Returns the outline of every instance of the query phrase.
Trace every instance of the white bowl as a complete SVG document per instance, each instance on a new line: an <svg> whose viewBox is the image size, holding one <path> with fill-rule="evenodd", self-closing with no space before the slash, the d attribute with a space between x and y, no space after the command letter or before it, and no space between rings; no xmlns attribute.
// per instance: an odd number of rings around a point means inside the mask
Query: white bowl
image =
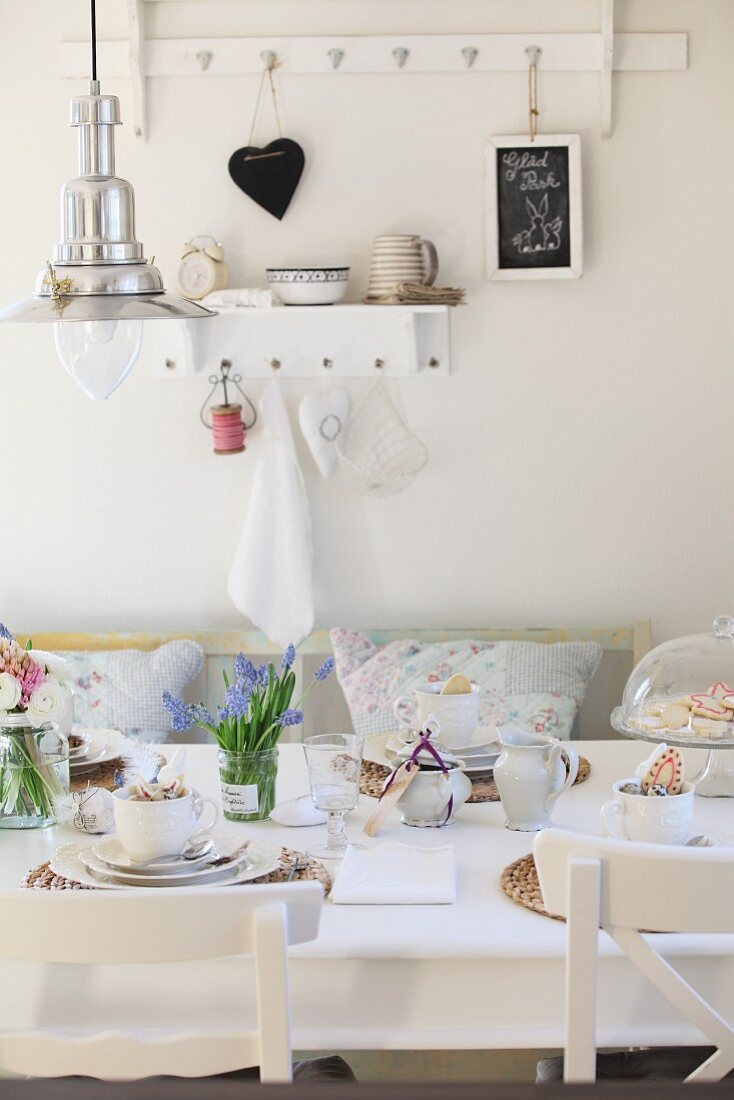
<svg viewBox="0 0 734 1100"><path fill-rule="evenodd" d="M342 299L346 291L350 268L346 267L337 268L310 268L266 269L268 281L273 290L284 304L293 305L319 305L334 304Z"/></svg>

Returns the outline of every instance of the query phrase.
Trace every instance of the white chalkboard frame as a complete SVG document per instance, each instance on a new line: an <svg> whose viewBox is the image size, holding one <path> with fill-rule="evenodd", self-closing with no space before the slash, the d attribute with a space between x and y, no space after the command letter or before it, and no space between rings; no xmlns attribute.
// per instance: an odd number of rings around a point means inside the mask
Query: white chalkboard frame
<svg viewBox="0 0 734 1100"><path fill-rule="evenodd" d="M583 238L581 152L581 143L579 134L538 134L534 142L526 135L491 136L486 140L485 151L486 177L486 278L490 280L505 280L509 281L526 280L578 278L583 274ZM499 253L497 150L506 147L532 149L547 146L563 146L568 147L570 263L568 267L526 268L501 268Z"/></svg>

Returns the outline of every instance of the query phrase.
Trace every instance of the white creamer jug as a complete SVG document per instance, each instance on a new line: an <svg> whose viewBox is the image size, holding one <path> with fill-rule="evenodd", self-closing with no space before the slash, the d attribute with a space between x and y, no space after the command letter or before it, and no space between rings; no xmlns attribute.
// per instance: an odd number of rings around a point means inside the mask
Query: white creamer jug
<svg viewBox="0 0 734 1100"><path fill-rule="evenodd" d="M568 744L556 739L531 733L518 726L508 725L497 727L502 751L494 766L494 777L507 818L506 827L520 831L538 831L551 825L549 811L556 798L574 783L578 772L578 755Z"/></svg>

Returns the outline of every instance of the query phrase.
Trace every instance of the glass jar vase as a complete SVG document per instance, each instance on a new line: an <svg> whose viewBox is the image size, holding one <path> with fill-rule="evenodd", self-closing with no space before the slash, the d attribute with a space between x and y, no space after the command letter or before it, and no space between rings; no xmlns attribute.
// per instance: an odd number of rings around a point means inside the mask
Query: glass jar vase
<svg viewBox="0 0 734 1100"><path fill-rule="evenodd" d="M278 764L278 748L263 751L238 753L222 749L218 750L222 803L224 817L230 820L243 822L268 819L275 802L275 792Z"/></svg>
<svg viewBox="0 0 734 1100"><path fill-rule="evenodd" d="M68 748L67 738L54 723L47 723L38 728L31 726L25 714L5 714L0 719L0 828L24 829L48 826L56 823L58 802L69 794L70 786Z"/></svg>

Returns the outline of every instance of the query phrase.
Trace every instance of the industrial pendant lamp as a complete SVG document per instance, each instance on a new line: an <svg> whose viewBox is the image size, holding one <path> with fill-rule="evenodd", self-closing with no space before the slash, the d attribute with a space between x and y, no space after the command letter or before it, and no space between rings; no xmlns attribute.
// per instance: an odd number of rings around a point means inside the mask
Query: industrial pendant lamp
<svg viewBox="0 0 734 1100"><path fill-rule="evenodd" d="M37 276L33 297L11 305L0 313L0 322L53 322L56 351L67 370L91 398L106 398L120 385L139 356L143 320L202 318L215 316L210 310L177 296L166 294L160 271L144 258L143 245L135 239L133 187L115 174L114 127L120 123L118 98L111 95L101 95L96 66L96 23L95 0L91 0L91 41L92 75L89 94L71 99L69 124L78 128L79 176L65 184L61 196L62 241L54 248L54 257Z"/></svg>

